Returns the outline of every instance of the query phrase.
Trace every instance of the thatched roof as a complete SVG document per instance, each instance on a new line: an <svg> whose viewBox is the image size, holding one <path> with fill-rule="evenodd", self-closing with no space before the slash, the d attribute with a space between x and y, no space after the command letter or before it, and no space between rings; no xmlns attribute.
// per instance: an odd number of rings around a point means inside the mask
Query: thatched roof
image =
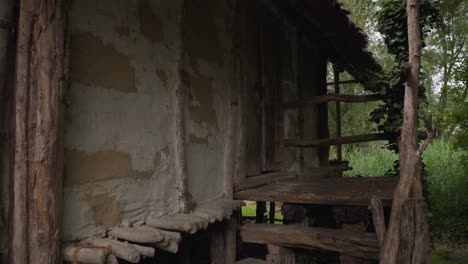
<svg viewBox="0 0 468 264"><path fill-rule="evenodd" d="M290 9L307 22L326 39L329 55L332 61L341 66L357 80L363 83L366 83L374 79L379 77L382 72L380 64L376 61L371 52L367 51L368 43L367 36L364 31L351 21L349 17L350 12L344 9L342 4L338 1L334 0L286 0L287 4Z"/></svg>

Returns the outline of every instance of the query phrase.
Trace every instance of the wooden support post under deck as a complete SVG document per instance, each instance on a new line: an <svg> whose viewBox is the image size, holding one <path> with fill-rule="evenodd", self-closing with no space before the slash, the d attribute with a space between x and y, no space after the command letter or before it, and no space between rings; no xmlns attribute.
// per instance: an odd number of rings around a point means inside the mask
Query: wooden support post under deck
<svg viewBox="0 0 468 264"><path fill-rule="evenodd" d="M295 264L295 255L293 251L285 247L283 247L272 245L267 245L268 253L266 256L266 259L267 263L272 264Z"/></svg>
<svg viewBox="0 0 468 264"><path fill-rule="evenodd" d="M63 1L49 1L20 0L19 5L19 13L17 33L16 67L14 87L15 91L13 102L14 106L13 114L14 126L12 142L13 149L10 197L10 214L9 263L16 264L36 263L49 264L60 263L60 228L63 148L62 140L63 108L63 96L65 84L67 80L67 64L64 8Z"/></svg>

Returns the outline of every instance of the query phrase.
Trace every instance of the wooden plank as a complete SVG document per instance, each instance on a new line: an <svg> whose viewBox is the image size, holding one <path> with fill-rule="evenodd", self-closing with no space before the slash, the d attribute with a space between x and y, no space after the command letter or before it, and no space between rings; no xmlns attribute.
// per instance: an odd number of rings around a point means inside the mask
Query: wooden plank
<svg viewBox="0 0 468 264"><path fill-rule="evenodd" d="M334 229L317 228L282 225L260 224L250 224L242 226L240 234L243 241L248 243L267 244L285 247L291 247L320 250L332 251L347 255L369 259L378 259L379 252L379 248L376 235L371 233L367 233L353 232Z"/></svg>
<svg viewBox="0 0 468 264"><path fill-rule="evenodd" d="M379 245L382 247L385 236L386 230L385 221L383 208L381 200L376 198L377 197L372 197L371 201L370 202L370 207L372 215L374 227L379 241Z"/></svg>
<svg viewBox="0 0 468 264"><path fill-rule="evenodd" d="M310 105L325 103L330 102L339 102L356 103L360 103L376 101L382 100L383 96L379 94L361 95L344 94L334 93L329 93L329 94L318 96L314 96L306 97L296 100L283 103L283 109L288 109L304 107Z"/></svg>
<svg viewBox="0 0 468 264"><path fill-rule="evenodd" d="M359 83L359 81L355 80L345 80L343 81L339 81L338 84L350 84ZM337 83L335 82L327 82L327 85L332 86L330 85L334 85Z"/></svg>
<svg viewBox="0 0 468 264"><path fill-rule="evenodd" d="M349 136L338 137L334 138L320 139L287 139L283 142L285 142L285 146L290 147L317 147L337 145L350 144L356 143L373 141L388 140L391 135L384 133L372 133L374 134L369 134Z"/></svg>
<svg viewBox="0 0 468 264"><path fill-rule="evenodd" d="M253 188L261 186L267 184L275 182L280 180L291 179L296 177L294 173L292 172L270 172L272 173L267 173L255 176L248 177L245 181L236 184L235 189L237 191Z"/></svg>
<svg viewBox="0 0 468 264"><path fill-rule="evenodd" d="M313 204L347 205L368 206L371 199L374 196L382 200L382 203L386 206L390 204L393 196L393 191L397 182L397 178L383 177L357 177L355 178L321 178L311 181L303 181L291 180L283 181L267 185L252 189L240 191L235 193L235 198L242 200L265 201L286 202L290 203Z"/></svg>

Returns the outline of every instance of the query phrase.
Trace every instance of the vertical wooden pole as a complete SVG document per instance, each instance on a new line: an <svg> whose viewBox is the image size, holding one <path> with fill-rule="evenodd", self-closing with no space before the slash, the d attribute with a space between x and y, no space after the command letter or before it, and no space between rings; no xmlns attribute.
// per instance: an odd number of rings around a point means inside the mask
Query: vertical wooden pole
<svg viewBox="0 0 468 264"><path fill-rule="evenodd" d="M185 59L184 43L185 39L184 31L185 1L182 1L181 6L180 19L180 40L178 68L177 70L178 76L174 92L174 102L175 138L174 142L175 154L175 169L178 180L179 202L179 210L183 213L188 213L193 209L192 197L189 191L189 185L187 168L185 118L185 103L187 86L187 75L185 71Z"/></svg>
<svg viewBox="0 0 468 264"><path fill-rule="evenodd" d="M266 204L266 202L262 201L258 201L257 203L256 201L256 223L265 223Z"/></svg>
<svg viewBox="0 0 468 264"><path fill-rule="evenodd" d="M341 106L340 102L336 102L335 104L336 112L336 137L340 137L341 135ZM341 93L340 92L340 86L339 82L340 80L339 76L340 72L337 66L333 67L334 73L334 92L337 94ZM342 145L338 145L336 146L337 156L337 160L340 161L342 160Z"/></svg>
<svg viewBox="0 0 468 264"><path fill-rule="evenodd" d="M269 223L274 224L275 222L275 208L276 210L275 202L269 202Z"/></svg>
<svg viewBox="0 0 468 264"><path fill-rule="evenodd" d="M237 218L240 212L236 211L231 215L227 223L227 229L225 235L225 239L226 249L225 256L226 258L224 263L227 264L234 264L236 263L237 251L237 235L238 223Z"/></svg>
<svg viewBox="0 0 468 264"><path fill-rule="evenodd" d="M283 247L272 245L267 245L268 251L266 258L267 263L272 264L295 264L295 257L294 253L290 249Z"/></svg>
<svg viewBox="0 0 468 264"><path fill-rule="evenodd" d="M380 263L385 264L391 264L396 263L400 241L400 223L402 215L402 206L407 201L416 180L420 181L420 176L421 170L418 168L424 148L418 150L417 133L417 100L419 81L421 42L421 34L419 20L419 0L407 0L409 60L411 66L411 70L407 80L404 101L404 115L400 146L400 179L394 193L392 208L389 226L382 249L380 253Z"/></svg>
<svg viewBox="0 0 468 264"><path fill-rule="evenodd" d="M9 257L12 264L34 263L53 264L60 262L60 228L62 169L63 146L61 142L63 111L63 93L67 65L65 65L65 21L62 1L43 0L45 1L21 0L19 4L19 16L17 44L14 105L14 133L12 141L14 149L13 168L11 181L10 234Z"/></svg>

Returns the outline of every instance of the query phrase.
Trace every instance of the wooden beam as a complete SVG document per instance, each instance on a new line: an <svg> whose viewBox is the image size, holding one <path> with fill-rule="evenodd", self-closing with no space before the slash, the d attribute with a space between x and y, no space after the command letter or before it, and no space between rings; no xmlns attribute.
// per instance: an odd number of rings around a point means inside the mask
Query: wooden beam
<svg viewBox="0 0 468 264"><path fill-rule="evenodd" d="M342 205L368 206L370 199L374 196L379 198L385 206L389 206L391 203L393 192L397 182L397 179L393 177L359 177L354 178L319 178L309 181L288 180L275 183L248 190L239 191L234 194L235 198L240 200L263 201L270 201L290 203L311 204Z"/></svg>
<svg viewBox="0 0 468 264"><path fill-rule="evenodd" d="M235 189L237 191L258 187L264 185L282 180L295 178L297 176L292 172L272 172L268 173L265 173L260 175L248 177L245 181L236 184Z"/></svg>
<svg viewBox="0 0 468 264"><path fill-rule="evenodd" d="M365 102L378 101L384 98L381 94L360 95L346 94L330 93L325 95L318 96L314 96L306 97L291 101L283 103L283 109L290 109L304 107L310 105L325 103L330 102L336 102L357 103L361 103Z"/></svg>
<svg viewBox="0 0 468 264"><path fill-rule="evenodd" d="M359 83L359 81L355 80L345 80L343 81L339 81L338 84L350 84ZM335 80L334 82L327 82L327 85L331 86L336 84Z"/></svg>
<svg viewBox="0 0 468 264"><path fill-rule="evenodd" d="M46 0L38 2L33 0L22 0L18 2L19 10L16 55L15 89L13 114L14 126L12 142L14 153L12 160L12 171L10 195L10 211L9 264L37 263L52 264L61 262L60 238L61 240L60 224L61 208L63 144L62 145L63 103L64 86L67 80L66 50L65 19L63 0Z"/></svg>
<svg viewBox="0 0 468 264"><path fill-rule="evenodd" d="M337 145L348 144L373 141L388 140L390 135L386 133L374 133L372 134L358 135L324 139L313 139L309 140L305 139L306 140L298 139L285 139L285 146L290 147L316 147Z"/></svg>
<svg viewBox="0 0 468 264"><path fill-rule="evenodd" d="M335 229L315 228L284 225L258 224L246 224L241 229L241 237L244 242L262 244L271 244L276 246L300 248L331 251L352 256L370 259L378 259L379 249L376 235L372 233L363 233L346 231Z"/></svg>

